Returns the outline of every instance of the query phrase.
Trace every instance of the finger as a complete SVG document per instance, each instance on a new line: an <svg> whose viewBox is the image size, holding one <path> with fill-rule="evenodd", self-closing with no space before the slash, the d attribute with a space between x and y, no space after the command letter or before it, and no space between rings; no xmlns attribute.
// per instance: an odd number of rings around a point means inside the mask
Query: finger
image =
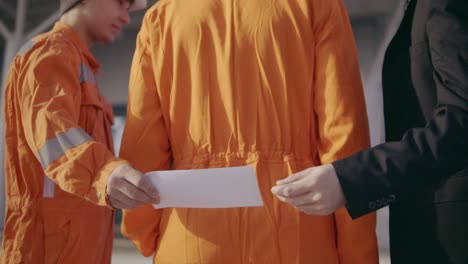
<svg viewBox="0 0 468 264"><path fill-rule="evenodd" d="M109 198L109 202L110 206L114 209L120 209L124 208L124 205L119 201L115 199L111 198Z"/></svg>
<svg viewBox="0 0 468 264"><path fill-rule="evenodd" d="M289 199L295 199L294 204L294 206L298 207L302 206L306 206L314 204L320 204L322 201L323 194L321 193L307 193L307 194L300 196L292 198Z"/></svg>
<svg viewBox="0 0 468 264"><path fill-rule="evenodd" d="M298 196L299 197L290 198L279 196L278 199L283 202L291 205L295 207L306 206L316 203L316 202L312 200L311 195L307 194L306 195Z"/></svg>
<svg viewBox="0 0 468 264"><path fill-rule="evenodd" d="M271 190L275 195L284 197L289 198L300 196L312 191L309 185L305 184L307 183L303 181L299 181L292 183L278 186L274 186Z"/></svg>
<svg viewBox="0 0 468 264"><path fill-rule="evenodd" d="M141 203L137 201L133 200L118 190L116 190L111 193L108 194L109 200L109 201L114 208L125 209L131 209L139 206Z"/></svg>
<svg viewBox="0 0 468 264"><path fill-rule="evenodd" d="M118 190L124 194L126 196L131 199L143 204L157 202L155 201L159 202L159 198L153 198L151 197L143 191L135 186L130 182L125 179L124 179L119 189Z"/></svg>
<svg viewBox="0 0 468 264"><path fill-rule="evenodd" d="M141 185L137 186L144 191L149 195L154 198L157 198L159 202L159 193L157 189L156 188L147 177L147 176L142 175L142 177L139 183Z"/></svg>
<svg viewBox="0 0 468 264"><path fill-rule="evenodd" d="M293 174L286 178L278 181L277 180L276 184L279 185L289 184L299 180L303 179L304 175L305 174L299 173L295 173L297 174Z"/></svg>
<svg viewBox="0 0 468 264"><path fill-rule="evenodd" d="M154 199L159 199L159 195L157 190L145 176L137 171L133 170L126 179L133 185L137 188L146 193L146 194Z"/></svg>

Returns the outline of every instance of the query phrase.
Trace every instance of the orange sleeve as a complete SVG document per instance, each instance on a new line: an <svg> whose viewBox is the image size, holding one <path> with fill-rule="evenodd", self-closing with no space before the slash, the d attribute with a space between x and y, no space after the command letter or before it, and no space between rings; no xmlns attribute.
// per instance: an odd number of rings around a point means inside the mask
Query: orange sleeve
<svg viewBox="0 0 468 264"><path fill-rule="evenodd" d="M153 33L154 27L149 27L146 16L137 40L137 45L132 64L130 79L127 118L121 146L120 155L127 160L137 169L145 173L156 170L168 170L171 165L171 156L169 140L154 76L154 59L150 50L155 47L158 43L150 43L148 30L152 29L151 34L158 35ZM121 228L123 235L132 240L144 256L151 256L155 251L157 238L159 234L159 226L161 211L149 205L130 210L124 210Z"/></svg>
<svg viewBox="0 0 468 264"><path fill-rule="evenodd" d="M21 118L26 140L40 162L46 175L54 181L63 190L84 198L98 205L108 206L105 196L107 177L114 168L123 161L117 159L106 146L93 140L78 124L81 104L81 88L79 78L80 56L69 43L57 41L49 43L37 43L38 47L32 51L24 74L24 78L18 92L21 104Z"/></svg>
<svg viewBox="0 0 468 264"><path fill-rule="evenodd" d="M315 36L315 50L314 108L318 126L318 135L319 157L322 164L327 164L339 159L347 157L356 152L369 147L370 143L367 114L354 39L346 10L341 0L329 0L327 1L315 1L317 4L314 24ZM353 221L345 209L340 209L334 214L336 224L339 255L341 264L370 263L378 263L378 250L375 230L376 224L376 215L373 213Z"/></svg>

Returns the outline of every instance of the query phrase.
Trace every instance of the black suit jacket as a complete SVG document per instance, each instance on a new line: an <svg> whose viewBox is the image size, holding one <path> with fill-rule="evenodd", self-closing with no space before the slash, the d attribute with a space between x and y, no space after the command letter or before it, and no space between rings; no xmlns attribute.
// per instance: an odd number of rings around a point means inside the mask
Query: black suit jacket
<svg viewBox="0 0 468 264"><path fill-rule="evenodd" d="M351 216L355 218L390 204L390 238L392 263L468 263L468 0L412 0L409 5L397 34L388 47L384 62L383 78L384 107L387 143L359 153L333 164L347 199L347 207Z"/></svg>

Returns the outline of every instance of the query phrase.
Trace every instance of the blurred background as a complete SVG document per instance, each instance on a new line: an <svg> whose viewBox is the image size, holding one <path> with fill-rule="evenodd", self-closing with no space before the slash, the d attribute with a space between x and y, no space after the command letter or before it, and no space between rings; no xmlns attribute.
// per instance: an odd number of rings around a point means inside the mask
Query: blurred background
<svg viewBox="0 0 468 264"><path fill-rule="evenodd" d="M384 53L386 48L397 28L401 19L404 0L343 0L347 6L358 47L362 78L364 83L371 135L371 139L373 146L384 141L384 131L381 89L381 72ZM0 0L0 79L1 87L0 100L3 100L3 93L5 78L10 63L22 45L34 36L45 31L49 30L58 17L58 0ZM135 45L136 36L145 10L132 13L132 21L113 45L101 46L97 45L92 48L93 53L103 66L101 70L103 75L99 77L99 84L102 94L110 100L113 105L116 118L113 130L116 149L118 153L123 126L125 122L128 80L131 61ZM151 259L141 257L130 243L121 237L119 230L119 226L121 218L119 213L116 220L114 253L112 263L152 263ZM382 264L390 263L389 259L388 228L388 211L385 207L378 212L378 223L379 251ZM4 194L3 131L4 127L3 108L1 104L0 133L0 235L3 229L5 201ZM150 5L156 1L150 0Z"/></svg>

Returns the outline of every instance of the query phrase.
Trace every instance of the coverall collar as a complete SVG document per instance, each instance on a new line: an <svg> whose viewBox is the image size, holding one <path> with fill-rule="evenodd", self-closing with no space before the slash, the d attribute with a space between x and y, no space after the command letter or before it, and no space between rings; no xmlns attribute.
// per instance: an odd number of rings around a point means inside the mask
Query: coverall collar
<svg viewBox="0 0 468 264"><path fill-rule="evenodd" d="M90 51L88 47L80 37L76 31L70 26L62 22L58 21L59 22L56 22L52 30L53 31L59 32L63 33L65 37L69 40L77 47L78 47L81 53L86 59L92 69L96 71L100 68L101 65L100 65Z"/></svg>

